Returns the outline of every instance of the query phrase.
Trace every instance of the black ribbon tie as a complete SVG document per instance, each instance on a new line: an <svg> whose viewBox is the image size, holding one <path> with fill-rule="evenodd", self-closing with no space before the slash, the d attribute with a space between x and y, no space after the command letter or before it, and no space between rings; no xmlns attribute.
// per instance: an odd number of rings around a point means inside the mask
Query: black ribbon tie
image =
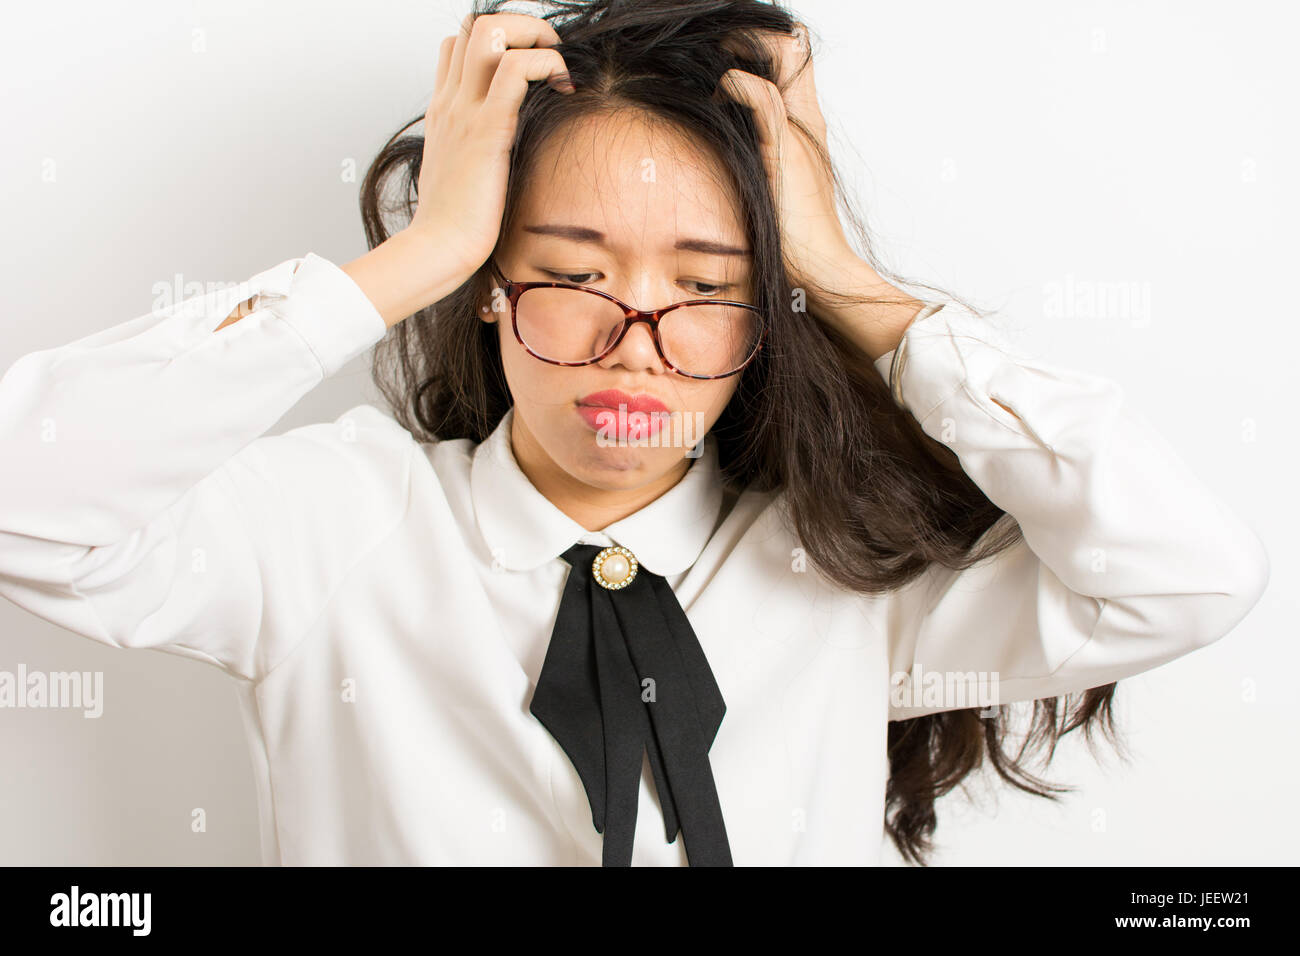
<svg viewBox="0 0 1300 956"><path fill-rule="evenodd" d="M643 757L647 752L664 818L667 843L673 843L681 831L690 866L733 866L722 812L708 756L725 712L725 703L695 633L666 579L641 567L625 549L576 543L561 555L571 565L544 663L529 709L565 751L583 782L596 830L603 834L602 866L631 866ZM623 582L602 584L592 571L598 554Z"/></svg>

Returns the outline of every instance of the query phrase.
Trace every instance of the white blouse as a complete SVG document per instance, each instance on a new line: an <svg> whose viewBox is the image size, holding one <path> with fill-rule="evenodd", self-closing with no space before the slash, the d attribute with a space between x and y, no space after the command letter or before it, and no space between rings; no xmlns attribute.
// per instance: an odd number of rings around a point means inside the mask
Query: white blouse
<svg viewBox="0 0 1300 956"><path fill-rule="evenodd" d="M657 500L599 532L587 532L535 490L512 458L509 413L487 440L419 443L378 408L360 404L332 422L264 435L310 389L381 339L387 328L360 288L337 265L311 253L221 289L17 360L0 382L0 594L39 617L112 647L157 649L211 663L238 679L258 783L264 863L600 865L602 847L580 779L563 750L528 710L569 568L559 555L573 543L621 544L673 587L703 647L727 707L709 756L736 865L878 864L882 850L887 721L986 702L984 697L927 697L935 676L990 675L999 703L1076 693L1154 668L1226 635L1258 601L1271 573L1262 543L1125 404L1116 383L1034 361L997 345L990 324L952 302L932 302L906 331L901 398L928 434L946 443L982 490L1022 526L1025 541L963 573L936 566L887 596L842 591L818 574L780 518L781 495L723 496L713 436L681 481ZM648 763L643 774L633 865L685 865L683 837L668 845ZM253 313L214 334L231 308L256 293ZM894 352L874 363L887 378Z"/></svg>

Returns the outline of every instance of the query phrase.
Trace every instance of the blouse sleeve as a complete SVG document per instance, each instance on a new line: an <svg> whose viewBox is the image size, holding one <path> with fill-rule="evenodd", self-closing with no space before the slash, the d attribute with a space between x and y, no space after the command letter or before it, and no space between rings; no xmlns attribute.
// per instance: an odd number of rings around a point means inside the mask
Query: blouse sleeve
<svg viewBox="0 0 1300 956"><path fill-rule="evenodd" d="M244 679L259 680L294 648L351 565L396 523L404 507L410 436L374 408L360 405L333 424L310 425L276 437L264 435L305 393L381 338L387 326L361 289L339 267L311 253L258 274L237 286L190 298L64 345L20 357L0 380L0 595L39 617L111 647L156 649L207 662ZM252 312L226 328L214 331L235 305L256 296Z"/></svg>
<svg viewBox="0 0 1300 956"><path fill-rule="evenodd" d="M909 326L897 350L876 359L876 368L888 381L892 367L896 400L914 415L925 432L954 451L967 475L1023 530L1023 541L961 572L935 565L894 595L887 621L891 679L891 721L947 710L1056 696L1093 688L1149 670L1223 637L1256 605L1270 577L1270 562L1260 539L1196 476L1148 422L1126 406L1121 386L1107 379L1038 362L1003 344L988 322L954 302L929 303Z"/></svg>

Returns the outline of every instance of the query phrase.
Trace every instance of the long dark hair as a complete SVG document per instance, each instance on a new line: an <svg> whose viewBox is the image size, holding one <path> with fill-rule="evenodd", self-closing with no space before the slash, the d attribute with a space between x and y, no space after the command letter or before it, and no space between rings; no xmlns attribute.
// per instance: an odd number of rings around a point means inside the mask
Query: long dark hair
<svg viewBox="0 0 1300 956"><path fill-rule="evenodd" d="M842 587L867 594L891 591L913 580L932 562L962 570L1018 542L1022 532L965 474L951 450L922 432L914 417L897 408L870 359L807 311L790 307L798 300L782 256L780 229L751 114L745 107L713 95L723 72L736 67L776 83L776 70L758 36L764 31L790 33L799 22L778 4L756 0L578 0L551 3L543 14L562 38L559 47L578 92L564 96L540 82L531 87L522 104L511 158L502 236L507 235L533 161L546 139L576 117L618 109L638 110L673 124L724 168L751 243L756 302L771 319L767 346L743 374L733 398L713 428L727 486L783 492L788 521L814 567ZM1060 737L1082 726L1090 743L1096 728L1117 745L1110 684L1068 696L1034 701L1027 730L1014 754L1005 750L1014 730L1007 704L985 719L974 709L952 710L889 724L885 828L905 859L923 865L933 849L937 800L987 761L1011 786L1052 799L1067 789L1030 774L1027 761L1039 754L1049 763ZM376 349L372 375L396 419L419 440L485 439L511 405L494 326L478 319L478 304L488 300L493 282L490 260L457 290L395 326ZM394 134L371 164L361 190L362 216L371 249L410 221L417 196L424 137L407 132L424 118L418 115ZM883 278L903 282L879 262L860 218L846 202L844 211L864 257ZM475 0L474 15L506 11L504 0ZM825 152L818 147L843 202L843 184ZM838 299L836 290L822 289L822 301Z"/></svg>

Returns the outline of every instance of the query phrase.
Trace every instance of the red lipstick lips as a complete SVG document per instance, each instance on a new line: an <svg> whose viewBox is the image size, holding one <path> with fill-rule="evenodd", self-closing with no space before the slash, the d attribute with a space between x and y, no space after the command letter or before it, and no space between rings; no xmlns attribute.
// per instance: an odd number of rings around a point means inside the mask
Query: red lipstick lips
<svg viewBox="0 0 1300 956"><path fill-rule="evenodd" d="M646 394L631 396L619 389L607 389L591 393L577 401L577 412L590 429L609 437L614 437L622 441L637 441L656 434L670 416L668 408L657 399Z"/></svg>

